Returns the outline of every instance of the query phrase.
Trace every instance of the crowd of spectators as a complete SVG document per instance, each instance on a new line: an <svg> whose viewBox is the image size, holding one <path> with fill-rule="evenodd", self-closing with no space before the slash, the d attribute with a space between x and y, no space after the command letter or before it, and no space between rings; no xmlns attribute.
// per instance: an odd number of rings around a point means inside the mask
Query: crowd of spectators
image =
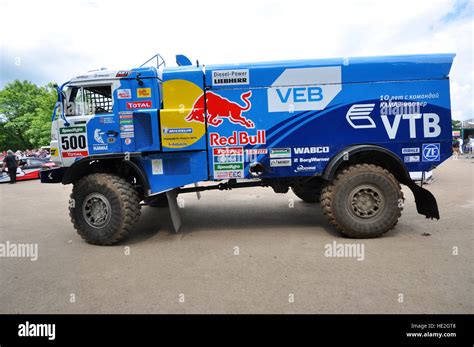
<svg viewBox="0 0 474 347"><path fill-rule="evenodd" d="M17 160L22 160L28 158L35 158L46 159L50 158L50 153L48 149L45 149L38 148L34 149L27 149L23 151L19 150L15 151L14 153L16 157ZM1 159L7 155L7 151L3 151L1 155L0 154Z"/></svg>

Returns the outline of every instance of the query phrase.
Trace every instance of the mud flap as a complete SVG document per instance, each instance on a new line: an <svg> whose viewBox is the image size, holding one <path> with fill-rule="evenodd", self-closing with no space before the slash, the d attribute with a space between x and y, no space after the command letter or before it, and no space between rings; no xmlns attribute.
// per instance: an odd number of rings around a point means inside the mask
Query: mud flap
<svg viewBox="0 0 474 347"><path fill-rule="evenodd" d="M177 198L178 194L176 189L173 189L173 190L166 192L166 194L168 201L170 214L173 226L176 233L180 230L182 222L181 223L181 218L179 208L177 201Z"/></svg>
<svg viewBox="0 0 474 347"><path fill-rule="evenodd" d="M436 199L432 193L416 184L415 182L411 181L405 184L411 189L414 195L417 211L418 213L426 216L426 218L432 218L440 219L440 217Z"/></svg>

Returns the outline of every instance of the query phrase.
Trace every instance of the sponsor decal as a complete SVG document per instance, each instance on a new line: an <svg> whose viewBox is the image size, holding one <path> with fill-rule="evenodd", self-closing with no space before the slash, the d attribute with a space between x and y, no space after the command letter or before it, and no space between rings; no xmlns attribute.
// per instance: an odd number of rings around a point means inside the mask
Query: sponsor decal
<svg viewBox="0 0 474 347"><path fill-rule="evenodd" d="M422 147L422 162L440 161L440 146L439 142L434 144L423 144Z"/></svg>
<svg viewBox="0 0 474 347"><path fill-rule="evenodd" d="M322 110L331 102L342 89L341 80L341 66L332 66L330 67L304 68L293 68L285 69L281 75L273 82L271 88L267 88L268 108L269 112L287 112L313 110Z"/></svg>
<svg viewBox="0 0 474 347"><path fill-rule="evenodd" d="M243 147L226 147L224 148L213 148L213 158L214 178L219 179L244 178Z"/></svg>
<svg viewBox="0 0 474 347"><path fill-rule="evenodd" d="M86 128L83 126L78 126L74 127L68 127L60 128L59 130L60 134L69 134L84 133L86 132Z"/></svg>
<svg viewBox="0 0 474 347"><path fill-rule="evenodd" d="M108 150L108 145L93 145L93 150L96 151L104 151Z"/></svg>
<svg viewBox="0 0 474 347"><path fill-rule="evenodd" d="M376 124L370 116L371 113L375 107L374 103L369 104L355 104L351 106L346 115L346 119L351 126L355 129L363 129L376 128Z"/></svg>
<svg viewBox="0 0 474 347"><path fill-rule="evenodd" d="M75 157L84 157L88 156L88 151L86 150L82 150L84 151L71 151L67 152L63 151L62 153L62 157L68 158Z"/></svg>
<svg viewBox="0 0 474 347"><path fill-rule="evenodd" d="M58 154L58 148L56 148L52 147L51 149L50 147L50 152L51 156L57 156Z"/></svg>
<svg viewBox="0 0 474 347"><path fill-rule="evenodd" d="M419 162L420 160L420 156L418 155L414 156L404 156L404 162L406 163Z"/></svg>
<svg viewBox="0 0 474 347"><path fill-rule="evenodd" d="M242 113L249 111L252 106L250 99L252 95L252 91L242 93L240 97L245 106L242 106L235 102L221 96L208 90L205 94L206 96L207 126L217 127L221 125L226 118L229 122L251 129L255 127L253 121L243 116ZM205 108L204 99L204 93L194 102L193 108L190 113L186 116L185 120L189 122L196 122L205 123L205 116L204 112Z"/></svg>
<svg viewBox="0 0 474 347"><path fill-rule="evenodd" d="M114 117L112 116L102 116L104 117L99 117L99 123L102 124L114 124L115 122Z"/></svg>
<svg viewBox="0 0 474 347"><path fill-rule="evenodd" d="M402 154L419 154L420 152L420 148L416 147L412 148L402 148Z"/></svg>
<svg viewBox="0 0 474 347"><path fill-rule="evenodd" d="M188 134L193 133L193 129L191 128L163 128L163 134Z"/></svg>
<svg viewBox="0 0 474 347"><path fill-rule="evenodd" d="M119 71L116 75L116 77L127 77L130 73L130 71Z"/></svg>
<svg viewBox="0 0 474 347"><path fill-rule="evenodd" d="M114 143L115 143L116 140L115 137L108 137L107 140L107 142L111 144Z"/></svg>
<svg viewBox="0 0 474 347"><path fill-rule="evenodd" d="M134 132L121 132L120 137L123 138L134 138Z"/></svg>
<svg viewBox="0 0 474 347"><path fill-rule="evenodd" d="M117 91L117 95L118 99L131 99L132 97L131 89L118 89Z"/></svg>
<svg viewBox="0 0 474 347"><path fill-rule="evenodd" d="M250 83L249 76L249 69L237 69L235 70L216 70L212 71L212 86L235 85L243 85L241 84L247 85Z"/></svg>
<svg viewBox="0 0 474 347"><path fill-rule="evenodd" d="M102 135L106 133L100 130L102 129L95 129L94 134L94 139L97 143L102 144L104 144L104 139L103 141Z"/></svg>
<svg viewBox="0 0 474 347"><path fill-rule="evenodd" d="M152 106L152 101L150 100L146 100L148 101L141 101L131 102L127 102L126 105L127 109L144 109L151 108Z"/></svg>
<svg viewBox="0 0 474 347"><path fill-rule="evenodd" d="M295 173L298 172L309 172L314 171L316 170L316 166L310 166L298 165L294 171Z"/></svg>
<svg viewBox="0 0 474 347"><path fill-rule="evenodd" d="M126 146L127 145L130 145L131 143L131 138L126 138L124 142Z"/></svg>
<svg viewBox="0 0 474 347"><path fill-rule="evenodd" d="M262 148L258 149L247 149L246 152L247 155L266 155L268 152L269 151L265 148Z"/></svg>
<svg viewBox="0 0 474 347"><path fill-rule="evenodd" d="M292 161L291 158L285 158L283 159L270 159L270 166L273 167L279 167L290 166L292 165Z"/></svg>
<svg viewBox="0 0 474 347"><path fill-rule="evenodd" d="M210 146L242 145L253 145L266 144L266 135L265 130L258 130L256 135L250 135L248 132L244 131L239 132L235 131L232 132L232 135L228 136L222 136L218 133L209 133Z"/></svg>
<svg viewBox="0 0 474 347"><path fill-rule="evenodd" d="M295 154L314 154L325 153L329 153L329 146L323 146L319 147L297 147L293 149Z"/></svg>
<svg viewBox="0 0 474 347"><path fill-rule="evenodd" d="M289 148L273 148L271 149L270 150L270 158L284 158L291 157L291 149Z"/></svg>
<svg viewBox="0 0 474 347"><path fill-rule="evenodd" d="M120 125L120 131L125 132L133 132L134 130L134 125L132 124L128 124L130 125Z"/></svg>
<svg viewBox="0 0 474 347"><path fill-rule="evenodd" d="M68 127L60 128L59 131L60 135L59 138L61 153L62 157L80 157L88 155L87 147L86 126L75 126L73 127Z"/></svg>
<svg viewBox="0 0 474 347"><path fill-rule="evenodd" d="M384 102L380 104L381 110L379 114L388 137L392 140L397 137L399 128L402 122L408 123L409 135L412 139L417 138L417 127L423 126L423 138L432 138L437 137L441 134L440 119L439 115L435 113L421 113L419 105L414 105L417 107L407 106L393 106L397 111L387 108L386 103ZM376 128L376 124L371 114L375 107L375 104L353 104L346 114L346 119L350 126L355 129L365 129Z"/></svg>
<svg viewBox="0 0 474 347"><path fill-rule="evenodd" d="M137 97L140 98L150 98L151 96L151 88L137 88Z"/></svg>
<svg viewBox="0 0 474 347"><path fill-rule="evenodd" d="M322 158L313 157L309 158L296 158L294 159L294 163L305 163L322 162L326 162L330 160L330 158Z"/></svg>
<svg viewBox="0 0 474 347"><path fill-rule="evenodd" d="M162 175L163 173L163 164L162 159L153 159L151 160L152 166L152 175Z"/></svg>

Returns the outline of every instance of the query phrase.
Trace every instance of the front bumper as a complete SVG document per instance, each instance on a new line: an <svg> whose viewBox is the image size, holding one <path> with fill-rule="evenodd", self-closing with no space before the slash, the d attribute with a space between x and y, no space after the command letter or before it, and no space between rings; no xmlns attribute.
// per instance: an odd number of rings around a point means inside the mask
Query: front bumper
<svg viewBox="0 0 474 347"><path fill-rule="evenodd" d="M40 171L40 175L41 183L61 183L64 175L65 169L60 167L59 168L55 168L43 170Z"/></svg>

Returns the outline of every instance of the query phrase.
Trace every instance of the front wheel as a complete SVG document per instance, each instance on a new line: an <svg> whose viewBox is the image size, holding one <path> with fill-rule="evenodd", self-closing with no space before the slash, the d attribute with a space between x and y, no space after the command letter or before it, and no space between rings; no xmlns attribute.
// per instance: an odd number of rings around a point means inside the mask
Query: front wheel
<svg viewBox="0 0 474 347"><path fill-rule="evenodd" d="M137 223L140 215L140 201L138 193L131 184L122 178L114 175L101 173L95 173L84 177L74 184L70 202L70 217L75 229L81 237L89 243L100 245L111 245L125 239Z"/></svg>
<svg viewBox="0 0 474 347"><path fill-rule="evenodd" d="M395 227L403 209L403 194L396 178L388 171L378 166L370 164L358 164L347 168L337 175L336 179L324 187L321 196L321 203L324 213L333 225L346 236L354 238L371 238L380 236Z"/></svg>

